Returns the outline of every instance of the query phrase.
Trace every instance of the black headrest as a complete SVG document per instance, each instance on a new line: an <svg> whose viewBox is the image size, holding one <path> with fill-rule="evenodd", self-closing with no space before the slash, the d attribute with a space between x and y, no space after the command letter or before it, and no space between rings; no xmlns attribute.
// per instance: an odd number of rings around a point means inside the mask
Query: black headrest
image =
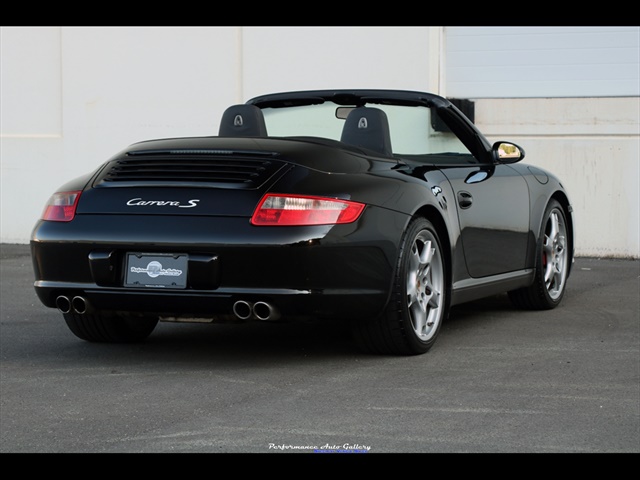
<svg viewBox="0 0 640 480"><path fill-rule="evenodd" d="M384 111L377 108L363 107L358 107L351 111L347 117L342 132L341 141L353 145L373 150L387 156L392 156L392 150L389 126L387 117Z"/></svg>
<svg viewBox="0 0 640 480"><path fill-rule="evenodd" d="M220 125L219 132L219 136L267 136L267 131L264 118L261 109L254 105L241 104L228 107L224 113Z"/></svg>

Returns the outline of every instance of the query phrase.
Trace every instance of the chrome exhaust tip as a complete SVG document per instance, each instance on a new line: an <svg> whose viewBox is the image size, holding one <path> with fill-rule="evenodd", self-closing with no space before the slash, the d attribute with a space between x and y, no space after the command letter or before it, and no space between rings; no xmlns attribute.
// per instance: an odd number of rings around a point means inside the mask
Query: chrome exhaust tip
<svg viewBox="0 0 640 480"><path fill-rule="evenodd" d="M238 318L242 320L246 320L250 318L252 314L252 305L251 303L241 300L235 302L233 306L233 312L236 316Z"/></svg>
<svg viewBox="0 0 640 480"><path fill-rule="evenodd" d="M89 302L84 298L79 296L75 296L71 301L71 305L76 313L80 314L84 314L90 312L90 307Z"/></svg>
<svg viewBox="0 0 640 480"><path fill-rule="evenodd" d="M70 312L71 310L71 303L68 297L61 295L56 298L55 303L56 306L61 313L65 314Z"/></svg>
<svg viewBox="0 0 640 480"><path fill-rule="evenodd" d="M253 304L253 313L256 318L260 320L266 321L271 320L277 320L279 317L279 313L276 308L267 302L260 301Z"/></svg>

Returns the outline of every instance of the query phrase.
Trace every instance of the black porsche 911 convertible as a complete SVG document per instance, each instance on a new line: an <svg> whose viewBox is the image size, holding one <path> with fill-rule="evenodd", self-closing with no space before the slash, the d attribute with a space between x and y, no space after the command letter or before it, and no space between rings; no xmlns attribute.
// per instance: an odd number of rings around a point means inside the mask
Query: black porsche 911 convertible
<svg viewBox="0 0 640 480"><path fill-rule="evenodd" d="M37 295L45 306L59 309L74 335L90 342L133 342L149 337L159 320L211 322L341 320L350 322L356 345L368 352L405 355L423 354L433 345L451 306L504 292L522 309L551 309L562 301L573 260L574 234L571 203L563 186L550 172L518 162L525 156L522 148L505 140L491 144L451 100L423 92L388 90L326 90L269 94L229 107L222 116L217 136L152 140L137 143L120 152L93 171L64 185L51 197L33 231L31 245Z"/></svg>

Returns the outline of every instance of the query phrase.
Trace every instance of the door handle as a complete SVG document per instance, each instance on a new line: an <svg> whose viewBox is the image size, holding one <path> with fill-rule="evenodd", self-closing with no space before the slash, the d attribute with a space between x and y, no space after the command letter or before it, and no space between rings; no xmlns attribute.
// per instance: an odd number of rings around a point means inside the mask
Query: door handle
<svg viewBox="0 0 640 480"><path fill-rule="evenodd" d="M464 191L460 191L457 195L458 203L460 207L460 208L465 209L469 208L472 205L473 201L472 195L468 192Z"/></svg>

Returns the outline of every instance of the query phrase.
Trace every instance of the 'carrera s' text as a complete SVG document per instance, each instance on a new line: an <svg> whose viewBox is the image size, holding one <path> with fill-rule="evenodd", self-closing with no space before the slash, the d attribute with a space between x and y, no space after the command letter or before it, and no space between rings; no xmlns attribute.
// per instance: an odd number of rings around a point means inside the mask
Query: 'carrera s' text
<svg viewBox="0 0 640 480"><path fill-rule="evenodd" d="M143 200L140 198L133 198L135 199L130 199L127 203L128 206L171 206L181 208L189 208L196 207L198 202L201 201L198 199L192 199L188 201L188 204L182 204L178 201L147 200Z"/></svg>

